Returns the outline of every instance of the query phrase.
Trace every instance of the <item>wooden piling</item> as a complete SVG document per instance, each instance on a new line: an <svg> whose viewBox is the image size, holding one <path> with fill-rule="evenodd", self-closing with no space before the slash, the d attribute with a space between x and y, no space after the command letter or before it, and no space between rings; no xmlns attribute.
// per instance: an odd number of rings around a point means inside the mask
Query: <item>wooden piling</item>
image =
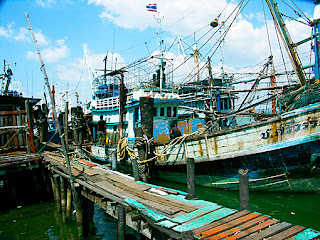
<svg viewBox="0 0 320 240"><path fill-rule="evenodd" d="M240 169L238 170L239 178L239 186L240 204L240 209L243 210L249 210L249 175L248 177L249 170L247 169Z"/></svg>
<svg viewBox="0 0 320 240"><path fill-rule="evenodd" d="M69 221L71 217L71 213L72 201L72 193L69 186L68 188L67 186L67 198L66 213L66 221Z"/></svg>
<svg viewBox="0 0 320 240"><path fill-rule="evenodd" d="M64 133L65 141L66 149L67 153L69 151L68 138L68 117L69 111L68 102L66 102L65 105L64 123Z"/></svg>
<svg viewBox="0 0 320 240"><path fill-rule="evenodd" d="M83 213L81 198L81 191L80 187L76 187L75 185L75 190L73 194L74 198L74 202L76 213L76 217L78 233L79 238L81 238L84 236Z"/></svg>
<svg viewBox="0 0 320 240"><path fill-rule="evenodd" d="M54 184L54 188L56 201L57 211L59 213L61 213L61 200L60 191L59 176L58 174L54 174L53 176Z"/></svg>
<svg viewBox="0 0 320 240"><path fill-rule="evenodd" d="M30 153L34 153L36 152L34 144L33 135L33 123L32 112L32 108L28 99L27 101L26 99L25 103L26 113L26 117L28 128L26 139L27 143L27 152Z"/></svg>
<svg viewBox="0 0 320 240"><path fill-rule="evenodd" d="M124 206L120 204L118 207L118 240L125 240L125 224L126 226L125 219L125 211Z"/></svg>
<svg viewBox="0 0 320 240"><path fill-rule="evenodd" d="M65 181L63 177L60 177L60 181L61 197L61 208L62 218L63 222L66 222L66 208L67 204L66 193L66 188Z"/></svg>
<svg viewBox="0 0 320 240"><path fill-rule="evenodd" d="M188 192L187 199L189 200L194 199L196 195L195 182L195 165L194 158L187 158L187 186Z"/></svg>
<svg viewBox="0 0 320 240"><path fill-rule="evenodd" d="M146 157L146 160L150 159L154 157L154 153L155 147L154 149L153 141L150 141L151 138L153 138L153 114L149 114L154 112L154 98L144 97L140 97L140 102L141 122L141 126L143 134L147 136L148 140L147 147L148 151L145 153ZM153 161L149 161L145 163L144 164L144 169L145 181L143 178L142 180L147 182L151 182L152 180L152 170L154 162Z"/></svg>

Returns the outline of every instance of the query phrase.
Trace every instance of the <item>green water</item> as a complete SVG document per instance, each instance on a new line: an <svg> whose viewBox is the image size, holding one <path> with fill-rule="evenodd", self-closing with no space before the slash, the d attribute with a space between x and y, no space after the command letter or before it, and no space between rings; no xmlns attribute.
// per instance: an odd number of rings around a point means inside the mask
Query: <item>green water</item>
<svg viewBox="0 0 320 240"><path fill-rule="evenodd" d="M46 239L60 240L78 239L75 218L74 214L69 224L63 224L60 215L56 212L54 201L50 201L23 206L9 210L4 213L0 213L0 240L29 239L35 240ZM279 220L315 229L320 231L320 194L267 193L250 193L250 210L269 215ZM89 236L85 239L90 240L100 239L113 240L117 240L117 225L116 221L107 215L100 207L95 206L94 211L93 218L90 224L90 231ZM239 199L238 192L232 191L226 191L197 186L196 191L196 195L201 199L211 201L230 208L239 209ZM186 185L163 181L155 180L155 184L186 191ZM133 234L132 230L126 229L127 233Z"/></svg>
<svg viewBox="0 0 320 240"><path fill-rule="evenodd" d="M250 210L253 211L268 215L276 219L298 225L311 228L320 231L320 193L279 193L257 192L250 192ZM240 208L239 193L236 191L228 191L198 186L196 188L196 196L200 199L206 200L217 203L223 206L239 210ZM180 190L187 192L187 187L183 184L168 182L156 179L155 184L164 186Z"/></svg>

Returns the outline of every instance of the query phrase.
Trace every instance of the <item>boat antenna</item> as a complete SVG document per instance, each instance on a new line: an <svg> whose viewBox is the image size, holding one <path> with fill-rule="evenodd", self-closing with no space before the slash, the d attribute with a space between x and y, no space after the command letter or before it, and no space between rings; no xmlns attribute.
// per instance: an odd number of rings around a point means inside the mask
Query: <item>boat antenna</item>
<svg viewBox="0 0 320 240"><path fill-rule="evenodd" d="M49 93L52 109L53 114L55 118L56 125L60 139L63 151L67 166L70 179L70 182L73 192L75 198L75 194L74 179L71 170L70 163L65 143L65 139L63 136L58 117L57 116L56 110L54 102L53 96L51 93L50 95L51 91L50 85L46 71L45 66L43 62L41 54L38 47L36 38L35 37L29 20L29 16L25 13L25 16L29 26L29 29L31 33L37 52L41 64L41 68L40 68L44 75L45 83L46 86Z"/></svg>

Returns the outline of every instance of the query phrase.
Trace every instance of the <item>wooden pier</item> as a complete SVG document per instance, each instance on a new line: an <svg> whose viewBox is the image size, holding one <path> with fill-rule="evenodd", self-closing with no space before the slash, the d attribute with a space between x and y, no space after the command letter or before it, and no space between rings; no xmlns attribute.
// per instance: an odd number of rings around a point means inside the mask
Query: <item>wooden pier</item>
<svg viewBox="0 0 320 240"><path fill-rule="evenodd" d="M109 170L103 166L88 161L79 154L70 154L72 175L78 193L84 198L88 199L102 208L110 215L118 220L119 232L118 239L124 239L124 224L135 230L143 236L149 239L269 239L320 239L320 232L307 228L280 221L269 216L245 210L241 211L224 207L212 202L197 199L187 200L187 193L142 182L136 181L131 177L118 172ZM44 156L44 164L54 175L53 185L56 190L55 198L59 200L57 188L68 184L69 175L62 154L58 152L46 152ZM61 188L60 194L64 195L65 189ZM82 208L84 217L86 209ZM82 225L84 223L79 219Z"/></svg>

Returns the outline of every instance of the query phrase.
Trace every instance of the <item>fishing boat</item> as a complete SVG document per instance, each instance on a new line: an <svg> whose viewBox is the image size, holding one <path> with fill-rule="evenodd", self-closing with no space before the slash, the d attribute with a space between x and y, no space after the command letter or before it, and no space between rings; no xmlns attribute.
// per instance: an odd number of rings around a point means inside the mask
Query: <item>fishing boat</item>
<svg viewBox="0 0 320 240"><path fill-rule="evenodd" d="M273 56L269 57L256 78L252 80L251 88L241 92L247 95L237 99L241 102L237 108L233 102L238 98L234 95L242 90L227 88L234 81L223 74L218 79L209 74L207 81L196 81L188 91L188 85L180 86L180 95L173 97L174 101L173 105L166 103L168 98L164 97L166 93L163 88L149 88L145 86L128 91L125 121L120 129L121 103L116 102L122 97L108 96L97 100L93 112L93 119L97 121L98 115L104 115L107 119L109 130L125 129L119 139L127 138L127 145L118 145L118 157L124 156L123 151L129 153L126 158L129 165L138 154L130 148L130 144L134 147L136 140L134 133L135 127L139 126L141 118L138 98L145 96L161 99L155 106L153 130L154 138L152 142L154 146L154 156L139 162L143 167L148 161L152 162L152 170L155 176L171 181L186 182L186 158L193 158L196 164L196 184L210 187L234 190L238 188L238 170L244 168L249 170L250 189L260 191L299 191L304 192L320 190L319 163L320 152L319 143L320 135L319 58L318 47L319 42L318 29L318 20L314 20L307 23L312 29L311 37L298 43L293 43L290 37L276 3L272 0L266 0L270 9L279 34L283 40L293 66L294 72L298 79L299 84L276 86L275 81L276 74L273 68ZM308 41L312 42L315 61L312 66L313 74L307 79L298 56L296 46ZM259 91L258 87L262 80L270 78L271 86L263 90L270 90L266 97L252 100L252 93ZM182 133L181 137L170 139L170 125L174 121ZM271 110L257 112L258 106L272 105ZM111 107L103 106L97 102L116 103ZM185 118L185 108L194 113ZM176 116L171 115L175 107L179 108ZM244 123L238 120L244 116L249 116ZM157 138L160 130L164 138ZM173 87L169 87L167 91L172 92ZM190 92L193 97L186 97ZM166 127L158 128L156 124ZM115 76L113 71L109 76ZM195 105L191 100L197 100ZM250 104L245 101L251 99ZM160 79L154 76L153 80ZM201 91L196 90L197 86ZM166 124L162 125L165 120Z"/></svg>

